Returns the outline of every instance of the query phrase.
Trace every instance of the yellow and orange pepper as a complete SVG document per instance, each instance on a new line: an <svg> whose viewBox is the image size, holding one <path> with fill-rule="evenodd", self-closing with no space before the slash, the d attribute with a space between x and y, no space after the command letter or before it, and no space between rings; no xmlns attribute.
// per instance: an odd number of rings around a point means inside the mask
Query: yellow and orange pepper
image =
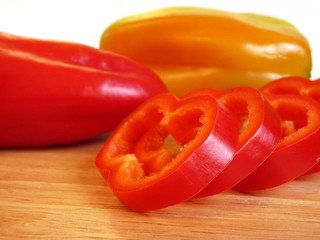
<svg viewBox="0 0 320 240"><path fill-rule="evenodd" d="M224 90L232 87L247 86L258 88L275 79L286 76L294 75L309 78L312 66L310 46L305 36L296 29L291 23L272 17L248 13L235 13L202 8L186 7L173 7L153 11L123 18L113 23L103 32L100 42L100 48L122 54L129 57L150 68L164 81L170 92L180 96L192 90L203 87L212 87L219 90Z"/></svg>

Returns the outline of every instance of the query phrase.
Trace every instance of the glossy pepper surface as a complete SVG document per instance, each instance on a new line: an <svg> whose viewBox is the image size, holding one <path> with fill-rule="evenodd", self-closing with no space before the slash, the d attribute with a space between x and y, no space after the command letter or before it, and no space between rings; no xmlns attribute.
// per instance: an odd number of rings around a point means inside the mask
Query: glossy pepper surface
<svg viewBox="0 0 320 240"><path fill-rule="evenodd" d="M220 193L233 187L261 165L276 148L281 137L281 132L280 119L278 115L259 90L247 87L238 87L223 91L219 91L212 89L201 89L192 92L183 97L190 97L198 95L204 95L216 98L222 103L237 117L240 127L240 132L238 136L238 143L237 150L230 164L205 188L194 197L204 197Z"/></svg>
<svg viewBox="0 0 320 240"><path fill-rule="evenodd" d="M226 12L210 9L186 7L174 7L143 13L118 20L105 29L100 39L100 48L113 51L127 56L151 68L166 84L170 92L180 96L194 89L206 87L210 87L221 90L239 86L261 87L270 81L284 76L291 75L309 77L311 69L311 51L307 39L291 24L281 19L255 14Z"/></svg>
<svg viewBox="0 0 320 240"><path fill-rule="evenodd" d="M34 39L4 33L0 33L0 147L34 147L75 142L99 135L115 128L117 124L135 108L147 99L156 94L167 91L161 80L149 70L126 57L116 54L80 44L59 41Z"/></svg>
<svg viewBox="0 0 320 240"><path fill-rule="evenodd" d="M239 128L237 120L231 112L212 97L202 96L181 100L170 94L161 94L145 102L123 121L107 140L97 156L96 166L107 181L108 185L123 204L128 208L134 211L147 211L167 207L189 199L202 189L228 165L232 158L236 149ZM166 140L171 138L175 141Z"/></svg>
<svg viewBox="0 0 320 240"><path fill-rule="evenodd" d="M319 141L320 143L320 104L312 98L292 95L281 95L265 94L269 102L278 113L281 119L282 127L282 137L275 151L253 172L233 188L236 190L243 191L248 191L261 190L275 187L291 181L300 176L313 167L318 161L320 154Z"/></svg>

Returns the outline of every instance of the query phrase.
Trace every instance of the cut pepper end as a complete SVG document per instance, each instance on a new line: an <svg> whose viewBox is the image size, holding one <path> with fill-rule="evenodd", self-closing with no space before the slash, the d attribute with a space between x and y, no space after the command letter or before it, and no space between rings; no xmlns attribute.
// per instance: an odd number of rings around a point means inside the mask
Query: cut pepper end
<svg viewBox="0 0 320 240"><path fill-rule="evenodd" d="M113 182L117 182L119 190L128 188L138 188L146 184L149 184L164 175L168 174L180 164L192 153L192 149L197 147L198 141L194 143L194 138L199 138L199 141L205 140L206 136L203 132L209 131L214 124L210 119L214 117L211 112L215 112L215 106L210 104L210 113L205 114L200 105L189 100L183 100L189 104L181 107L179 103L176 110L172 110L169 106L171 113L169 114L164 110L156 105L157 103L146 108L142 111L137 111L131 116L131 120L125 121L117 132L118 134L109 140L108 145L109 149L105 149L106 155L101 154L100 158L105 159L96 161L103 161L104 168L117 168L117 175ZM209 127L202 127L208 121L212 122Z"/></svg>
<svg viewBox="0 0 320 240"><path fill-rule="evenodd" d="M278 145L278 149L298 141L309 135L310 133L315 131L319 128L320 116L320 105L315 101L306 97L302 97L298 96L297 97L288 95L287 97L282 96L277 101L275 100L273 106L276 108L278 113L281 118L282 132L282 138ZM274 96L275 99L278 97Z"/></svg>

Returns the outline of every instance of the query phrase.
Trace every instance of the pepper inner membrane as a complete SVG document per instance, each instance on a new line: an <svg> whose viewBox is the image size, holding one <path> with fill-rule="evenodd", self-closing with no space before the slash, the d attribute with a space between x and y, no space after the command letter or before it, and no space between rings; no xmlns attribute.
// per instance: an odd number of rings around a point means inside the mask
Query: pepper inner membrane
<svg viewBox="0 0 320 240"><path fill-rule="evenodd" d="M277 110L278 113L281 119L282 137L282 139L284 139L295 133L300 129L307 126L308 124L308 112L307 108L299 106L291 105L293 104L283 102L283 103L278 105Z"/></svg>
<svg viewBox="0 0 320 240"><path fill-rule="evenodd" d="M234 97L229 95L222 98L221 100L228 109L237 117L239 124L240 128L239 129L239 134L238 147L240 147L251 137L248 135L251 131L248 128L250 120L250 118L252 115L252 111L250 102L249 102L245 99L239 98L239 96L234 96Z"/></svg>

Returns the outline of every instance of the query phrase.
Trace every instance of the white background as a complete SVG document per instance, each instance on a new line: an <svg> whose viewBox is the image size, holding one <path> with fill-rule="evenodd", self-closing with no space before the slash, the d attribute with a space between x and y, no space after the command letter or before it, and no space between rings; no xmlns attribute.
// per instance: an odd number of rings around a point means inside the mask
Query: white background
<svg viewBox="0 0 320 240"><path fill-rule="evenodd" d="M164 7L175 6L198 6L237 12L250 12L268 15L280 18L289 21L299 29L308 39L312 50L313 62L312 79L320 78L320 8L317 0L148 0L51 0L0 0L0 31L32 37L71 41L98 47L100 37L103 31L108 25L122 17Z"/></svg>

